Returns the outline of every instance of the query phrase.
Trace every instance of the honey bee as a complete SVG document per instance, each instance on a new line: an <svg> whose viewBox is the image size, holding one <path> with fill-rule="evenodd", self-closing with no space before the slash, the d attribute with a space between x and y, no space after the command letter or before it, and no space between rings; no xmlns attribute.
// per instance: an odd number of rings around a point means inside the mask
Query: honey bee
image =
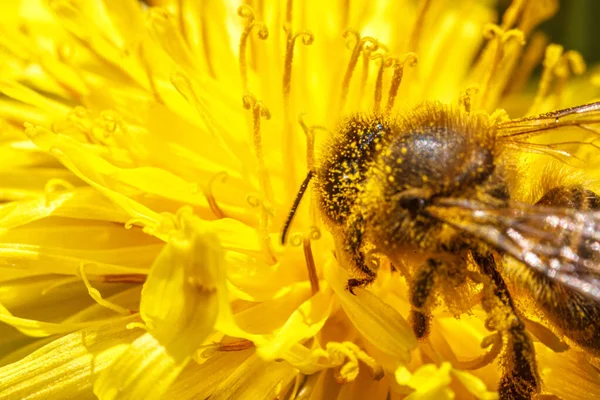
<svg viewBox="0 0 600 400"><path fill-rule="evenodd" d="M373 282L377 275L376 265L368 262L366 253L374 249L387 257L393 265L400 265L406 257L419 261L409 277L410 322L416 338L425 339L428 335L436 288L449 279L459 287L469 280L481 285L482 308L489 314L485 326L503 337L503 372L498 389L501 399L530 399L541 391L533 343L505 280L509 268L514 282L528 291L551 323L574 343L595 356L600 353L600 196L580 185L553 187L532 206L512 200L509 177L512 172L505 156L509 148L540 149L540 145L526 146L530 139L546 132L565 128L593 130L590 126L600 123L600 106L599 102L535 116L495 123L488 117L438 103L425 103L406 113L395 115L385 114L355 115L347 119L331 137L315 170L307 174L282 233L282 244L304 191L313 178L323 219L335 238L337 260L354 273L346 288L352 292Z"/></svg>

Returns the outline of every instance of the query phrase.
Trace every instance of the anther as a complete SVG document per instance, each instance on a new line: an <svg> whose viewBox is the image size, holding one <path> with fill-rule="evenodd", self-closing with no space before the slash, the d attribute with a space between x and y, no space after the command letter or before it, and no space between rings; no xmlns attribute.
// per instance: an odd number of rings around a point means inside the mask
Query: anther
<svg viewBox="0 0 600 400"><path fill-rule="evenodd" d="M462 92L459 98L459 106L464 109L466 113L470 113L471 111L471 106L473 97L477 94L478 94L479 90L478 86L474 85L473 86L469 86L463 93Z"/></svg>
<svg viewBox="0 0 600 400"><path fill-rule="evenodd" d="M379 53L372 56L371 57L372 60L380 59L380 65L378 69L375 85L374 98L374 109L377 113L380 110L383 91L383 81L384 69L391 67L394 63L395 58L390 56L385 53Z"/></svg>
<svg viewBox="0 0 600 400"><path fill-rule="evenodd" d="M264 23L255 21L255 12L249 5L242 5L237 9L238 16L239 16L247 20L246 24L240 38L239 47L240 76L242 81L242 89L244 93L249 92L247 72L247 57L246 50L249 36L254 29L258 29L258 37L263 40L267 39L269 34L268 29Z"/></svg>
<svg viewBox="0 0 600 400"><path fill-rule="evenodd" d="M295 185L296 167L294 152L296 147L294 143L293 126L291 114L290 99L293 60L295 44L300 38L304 45L310 45L314 42L314 37L312 33L308 31L304 31L294 34L288 26L284 27L287 36L282 83L283 108L284 118L284 131L282 149L283 163L286 176L286 193L293 193Z"/></svg>
<svg viewBox="0 0 600 400"><path fill-rule="evenodd" d="M487 103L491 103L493 99L489 98L494 78L496 75L504 55L507 44L516 42L522 47L525 43L524 33L517 29L512 29L508 31L504 31L498 26L493 24L489 24L485 27L484 36L485 37L496 42L496 47L491 66L489 68L489 72L481 93L480 100L481 106L486 107Z"/></svg>
<svg viewBox="0 0 600 400"><path fill-rule="evenodd" d="M506 10L502 17L502 21L501 30L508 30L514 26L521 15L525 6L525 0L513 0L510 6Z"/></svg>
<svg viewBox="0 0 600 400"><path fill-rule="evenodd" d="M572 51L563 52L563 46L552 44L547 47L543 64L544 68L540 81L537 95L531 108L528 114L538 113L542 107L542 103L550 96L552 85L556 77L557 82L554 83L555 108L559 107L563 88L571 73L577 75L582 74L585 70L585 64L580 54L576 52Z"/></svg>
<svg viewBox="0 0 600 400"><path fill-rule="evenodd" d="M311 290L313 295L319 292L319 279L317 273L313 255L311 247L311 242L310 238L304 238L303 243L303 248L306 266L307 267L309 280L311 286Z"/></svg>
<svg viewBox="0 0 600 400"><path fill-rule="evenodd" d="M417 54L413 52L410 52L405 55L404 61L400 62L396 61L394 64L394 70L390 86L388 98L388 103L386 107L386 112L389 113L393 108L396 96L397 96L398 90L402 81L405 66L408 64L408 66L413 67L417 64L418 60Z"/></svg>
<svg viewBox="0 0 600 400"><path fill-rule="evenodd" d="M355 41L347 68L342 81L339 109L341 111L344 109L349 91L351 79L359 57L362 51L368 48L370 52L377 50L379 44L377 40L371 37L361 37L357 31L351 30L346 30L343 35L344 38L348 38L348 36L354 36Z"/></svg>
<svg viewBox="0 0 600 400"><path fill-rule="evenodd" d="M271 118L269 110L251 94L245 94L242 99L244 108L252 112L253 126L253 141L254 149L258 164L258 174L261 193L271 204L273 200L273 195L270 180L266 166L263 153L261 130L261 118L268 120Z"/></svg>

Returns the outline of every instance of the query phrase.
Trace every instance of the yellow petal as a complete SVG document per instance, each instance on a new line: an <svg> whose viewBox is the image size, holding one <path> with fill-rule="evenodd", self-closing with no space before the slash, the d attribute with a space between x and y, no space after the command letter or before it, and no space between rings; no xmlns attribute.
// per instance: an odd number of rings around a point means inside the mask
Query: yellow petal
<svg viewBox="0 0 600 400"><path fill-rule="evenodd" d="M410 359L410 350L415 349L418 343L407 321L393 308L368 290L359 289L355 291L356 295L350 293L344 288L349 277L347 272L332 262L326 264L325 271L326 280L332 286L338 297L344 310L359 332L372 344L383 352L397 357L407 363Z"/></svg>
<svg viewBox="0 0 600 400"><path fill-rule="evenodd" d="M218 352L202 363L190 362L169 389L163 398L168 399L179 400L195 398L204 399L209 397L217 387L235 371L248 357L252 355L253 349L248 349L242 351L222 352Z"/></svg>
<svg viewBox="0 0 600 400"><path fill-rule="evenodd" d="M124 320L75 332L54 341L41 348L19 361L8 365L0 369L0 399L36 399L45 400L90 397L93 383L96 376L108 367L127 347L129 343L143 332L139 330L129 330L125 328L126 321ZM129 317L129 322L136 317Z"/></svg>
<svg viewBox="0 0 600 400"><path fill-rule="evenodd" d="M266 360L273 360L282 357L293 345L316 335L321 329L330 315L333 302L333 298L331 294L331 289L327 288L322 288L322 290L303 303L289 318L281 328L277 332L274 338L270 340L265 344L257 347L257 354L262 358Z"/></svg>
<svg viewBox="0 0 600 400"><path fill-rule="evenodd" d="M487 387L483 381L475 376L468 372L452 369L452 375L458 379L464 387L478 399L483 400L494 400L498 399L498 393L496 392L489 391Z"/></svg>
<svg viewBox="0 0 600 400"><path fill-rule="evenodd" d="M67 333L82 329L88 328L99 324L96 322L66 323L54 323L46 322L24 318L15 317L3 306L0 303L0 321L12 326L27 335L35 337L44 337L56 334ZM122 318L114 320L124 320Z"/></svg>
<svg viewBox="0 0 600 400"><path fill-rule="evenodd" d="M187 212L179 212L180 230L172 234L171 238L152 266L142 293L141 314L148 327L151 334L165 347L167 352L178 362L192 355L202 344L213 328L218 312L218 290L225 290L225 269L223 253L217 237L207 224Z"/></svg>
<svg viewBox="0 0 600 400"><path fill-rule="evenodd" d="M268 363L254 355L241 364L237 369L224 380L216 391L210 396L211 400L241 399L266 400L279 398L283 395L282 391L296 375L297 371L288 362Z"/></svg>
<svg viewBox="0 0 600 400"><path fill-rule="evenodd" d="M94 393L101 400L126 399L161 399L163 395L177 376L186 365L186 361L178 363L169 355L164 347L150 334L146 333L134 341L98 378L94 385Z"/></svg>

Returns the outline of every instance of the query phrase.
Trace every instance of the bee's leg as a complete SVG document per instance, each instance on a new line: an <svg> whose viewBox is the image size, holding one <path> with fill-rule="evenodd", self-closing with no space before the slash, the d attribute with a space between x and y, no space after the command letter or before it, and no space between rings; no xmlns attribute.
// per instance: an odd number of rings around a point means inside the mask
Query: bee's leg
<svg viewBox="0 0 600 400"><path fill-rule="evenodd" d="M540 387L533 343L526 330L523 322L518 316L508 289L496 266L495 260L492 254L485 255L473 252L473 257L482 272L489 280L485 289L482 304L488 315L488 326L504 335L506 343L503 373L498 390L501 399L532 399L539 391Z"/></svg>
<svg viewBox="0 0 600 400"><path fill-rule="evenodd" d="M361 278L352 278L347 281L347 290L354 295L354 289L358 287L363 287L368 285L373 282L376 277L376 272L367 266L365 254L362 249L364 226L364 220L361 214L357 213L353 213L347 220L344 227L343 242L343 248L344 254L348 256L348 261L356 272L362 276Z"/></svg>
<svg viewBox="0 0 600 400"><path fill-rule="evenodd" d="M418 268L413 276L410 291L409 299L412 307L409 319L415 336L419 339L425 338L429 334L430 321L431 317L429 311L429 306L431 302L431 296L435 283L435 279L436 271L442 262L432 259L428 259L426 263Z"/></svg>
<svg viewBox="0 0 600 400"><path fill-rule="evenodd" d="M542 275L530 269L523 267L521 271L515 273L521 285L526 287L534 296L537 303L552 323L574 342L593 354L600 355L600 303ZM600 196L581 186L560 186L549 190L535 205L555 207L565 207L583 211L600 211ZM570 244L579 256L587 260L600 261L596 252L591 251L593 240L574 236Z"/></svg>

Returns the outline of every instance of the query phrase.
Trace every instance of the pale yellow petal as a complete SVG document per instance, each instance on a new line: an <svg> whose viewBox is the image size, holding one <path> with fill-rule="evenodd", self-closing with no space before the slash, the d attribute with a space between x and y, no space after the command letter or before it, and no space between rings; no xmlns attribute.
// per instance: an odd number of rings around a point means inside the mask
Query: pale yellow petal
<svg viewBox="0 0 600 400"><path fill-rule="evenodd" d="M227 377L212 394L210 398L214 400L239 399L267 400L269 399L278 398L283 395L282 391L292 380L296 376L297 372L292 366L285 362L273 363L268 364L255 355L249 358L245 361L231 374Z"/></svg>
<svg viewBox="0 0 600 400"><path fill-rule="evenodd" d="M0 398L7 399L26 399L55 400L92 398L92 386L95 378L126 350L129 343L143 332L138 330L129 330L125 328L127 321L124 320L98 326L73 333L51 342L19 361L8 365L0 369ZM130 316L129 321L135 318Z"/></svg>
<svg viewBox="0 0 600 400"><path fill-rule="evenodd" d="M356 295L353 295L346 290L346 283L349 278L347 272L333 263L328 263L325 268L326 279L336 293L346 313L361 334L372 344L385 353L393 355L406 362L410 359L410 351L417 347L417 341L407 321L394 309L368 290L359 289L355 291Z"/></svg>
<svg viewBox="0 0 600 400"><path fill-rule="evenodd" d="M131 345L122 351L119 357L106 369L100 375L94 385L94 393L101 400L126 399L160 399L185 366L187 361L178 363L169 355L164 347L149 333L145 333L134 341Z"/></svg>
<svg viewBox="0 0 600 400"><path fill-rule="evenodd" d="M142 293L141 314L148 327L151 334L165 347L167 352L178 362L192 355L200 346L213 329L218 313L218 290L225 291L225 266L222 248L214 232L209 225L190 214L181 212L179 216L180 230L174 233L152 266Z"/></svg>
<svg viewBox="0 0 600 400"><path fill-rule="evenodd" d="M202 363L190 362L171 386L163 398L167 399L180 400L195 398L208 398L218 386L234 372L246 359L252 355L253 350L249 349L248 350L228 352L218 352Z"/></svg>

